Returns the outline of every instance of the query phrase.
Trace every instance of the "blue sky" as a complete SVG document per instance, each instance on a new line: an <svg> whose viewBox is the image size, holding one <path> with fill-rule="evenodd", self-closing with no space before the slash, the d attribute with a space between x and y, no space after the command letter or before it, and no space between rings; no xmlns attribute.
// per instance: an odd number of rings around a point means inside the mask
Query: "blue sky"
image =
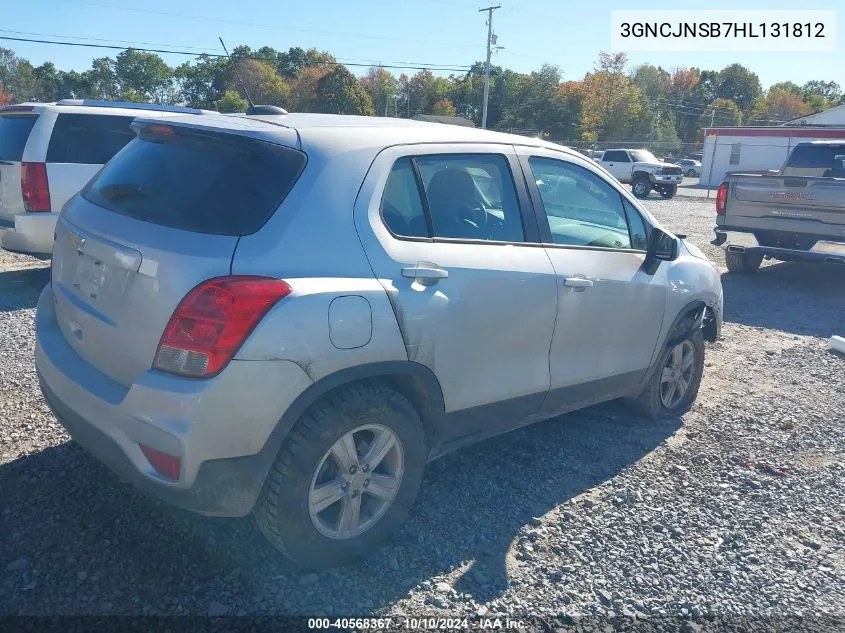
<svg viewBox="0 0 845 633"><path fill-rule="evenodd" d="M343 62L437 64L460 68L483 58L486 33L485 18L477 9L487 4L465 0L299 0L254 1L205 0L201 3L181 3L170 0L6 0L0 10L0 36L60 39L104 44L131 45L219 52L218 35L222 35L228 46L244 43L256 48L266 44L282 50L295 46L325 48ZM707 4L676 0L669 2L578 0L499 0L502 8L495 13L494 28L503 49L494 56L494 63L523 72L533 70L545 62L560 66L566 79L581 79L592 67L600 50L610 48L610 9L732 9L797 9L794 0L745 0L741 3L713 0ZM632 53L631 66L648 62L670 69L693 65L717 70L737 60L758 73L764 86L789 79L800 84L811 79L835 80L845 87L844 45L840 42L837 53ZM0 40L0 45L37 64L52 60L60 69L86 70L95 56L114 56L118 51L37 44ZM839 9L837 30L845 39L845 3L815 0L803 8ZM163 55L173 65L192 58L184 56Z"/></svg>

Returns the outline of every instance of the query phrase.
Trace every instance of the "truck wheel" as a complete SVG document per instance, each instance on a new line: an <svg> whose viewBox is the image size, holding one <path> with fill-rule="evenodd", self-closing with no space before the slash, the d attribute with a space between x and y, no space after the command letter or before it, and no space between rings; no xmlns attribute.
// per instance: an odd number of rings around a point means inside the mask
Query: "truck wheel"
<svg viewBox="0 0 845 633"><path fill-rule="evenodd" d="M399 393L380 385L357 385L334 392L311 407L295 424L279 450L256 506L255 515L260 530L274 547L303 567L317 569L343 564L368 554L403 521L417 494L426 461L426 442L420 417L409 401Z"/></svg>
<svg viewBox="0 0 845 633"><path fill-rule="evenodd" d="M696 399L703 374L705 349L703 337L700 329L696 329L689 337L665 349L662 353L645 389L632 403L645 417L654 420L669 416L680 415L687 411Z"/></svg>
<svg viewBox="0 0 845 633"><path fill-rule="evenodd" d="M736 274L750 274L756 271L760 266L763 259L763 255L759 253L747 252L740 252L726 251L725 256L726 264L729 271Z"/></svg>
<svg viewBox="0 0 845 633"><path fill-rule="evenodd" d="M663 199L671 199L676 195L677 191L677 186L671 186L669 187L665 187L660 190L660 194Z"/></svg>
<svg viewBox="0 0 845 633"><path fill-rule="evenodd" d="M639 176L632 183L632 191L635 197L639 199L647 199L652 189L651 183L647 177Z"/></svg>

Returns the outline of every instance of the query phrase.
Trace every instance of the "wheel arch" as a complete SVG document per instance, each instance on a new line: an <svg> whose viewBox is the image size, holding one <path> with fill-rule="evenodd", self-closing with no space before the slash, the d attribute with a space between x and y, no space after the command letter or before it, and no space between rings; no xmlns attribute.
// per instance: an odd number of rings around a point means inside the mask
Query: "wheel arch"
<svg viewBox="0 0 845 633"><path fill-rule="evenodd" d="M378 383L385 384L406 397L416 409L422 420L429 455L435 446L439 435L439 426L444 414L445 406L441 387L434 373L424 365L409 361L383 361L344 369L328 375L314 383L299 395L284 413L261 451L266 466L263 473L265 479L272 462L293 425L312 405L333 392L350 386L365 383Z"/></svg>

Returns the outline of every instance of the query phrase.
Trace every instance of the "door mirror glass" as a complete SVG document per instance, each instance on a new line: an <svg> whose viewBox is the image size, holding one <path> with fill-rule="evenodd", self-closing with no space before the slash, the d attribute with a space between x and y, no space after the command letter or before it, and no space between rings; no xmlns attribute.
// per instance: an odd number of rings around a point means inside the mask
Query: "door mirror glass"
<svg viewBox="0 0 845 633"><path fill-rule="evenodd" d="M676 238L670 234L658 228L654 228L650 233L648 243L647 259L659 261L672 261L678 258L678 243Z"/></svg>

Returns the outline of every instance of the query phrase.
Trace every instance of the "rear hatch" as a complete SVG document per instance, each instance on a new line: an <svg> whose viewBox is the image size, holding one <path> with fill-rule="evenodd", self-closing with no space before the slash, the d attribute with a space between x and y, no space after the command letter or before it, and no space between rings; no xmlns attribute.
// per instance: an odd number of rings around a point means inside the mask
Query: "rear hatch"
<svg viewBox="0 0 845 633"><path fill-rule="evenodd" d="M239 237L258 231L276 210L300 174L306 158L300 151L270 140L230 133L217 120L218 126L181 126L173 122L140 121L132 124L138 135L66 206L57 224L53 256L52 279L58 324L70 345L91 365L127 387L140 375L151 367L162 332L181 299L201 281L230 274L231 260ZM295 133L289 130L291 144L295 143Z"/></svg>
<svg viewBox="0 0 845 633"><path fill-rule="evenodd" d="M26 143L39 115L32 111L32 107L26 106L12 106L8 107L0 107L0 224L14 223L14 215L24 211L24 207L21 189L21 164Z"/></svg>
<svg viewBox="0 0 845 633"><path fill-rule="evenodd" d="M743 204L728 207L728 213L737 217L756 218L777 218L794 220L790 229L801 230L802 225L809 232L842 236L842 227L845 223L845 145L808 143L797 146L790 156L780 175L764 176L737 176L734 180L734 198Z"/></svg>

